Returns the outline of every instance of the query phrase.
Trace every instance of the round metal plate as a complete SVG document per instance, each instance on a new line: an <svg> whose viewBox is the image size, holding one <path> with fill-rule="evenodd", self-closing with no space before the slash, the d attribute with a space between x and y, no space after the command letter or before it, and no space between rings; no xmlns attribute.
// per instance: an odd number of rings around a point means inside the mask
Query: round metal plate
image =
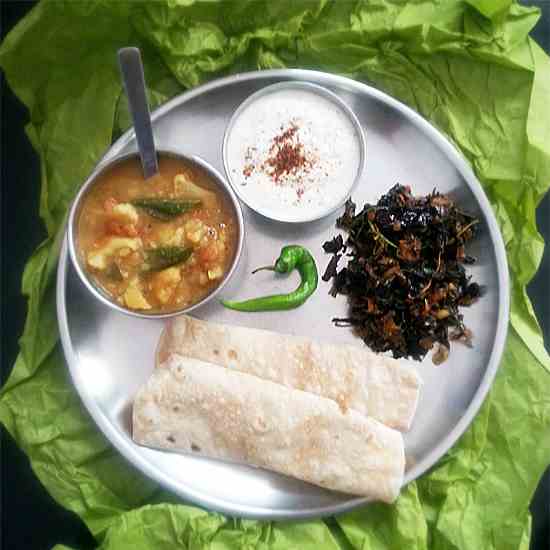
<svg viewBox="0 0 550 550"><path fill-rule="evenodd" d="M236 107L250 95L268 84L289 80L306 80L330 88L351 107L368 134L365 174L352 196L357 203L374 202L396 182L411 185L415 194L426 194L435 188L452 196L482 219L482 235L471 245L471 253L480 259L470 270L473 278L488 289L478 304L464 310L466 324L474 331L474 348L454 344L449 360L437 368L428 357L418 368L424 383L413 429L405 435L408 482L423 474L450 448L474 418L494 378L504 346L509 313L509 282L504 245L489 203L470 168L454 147L422 117L392 98L364 84L329 74L303 70L277 70L242 74L214 81L175 98L152 114L157 147L199 155L221 170L223 132ZM69 261L66 242L60 256L57 285L57 307L62 343L74 384L95 422L112 443L133 465L184 499L230 515L270 519L317 517L340 513L363 504L366 500L325 490L260 469L148 449L135 445L131 439L131 408L134 395L153 370L155 347L164 322L134 318L112 310L95 299L79 280ZM329 260L320 245L335 233L336 214L305 224L281 224L266 219L243 206L246 231L244 251L238 268L221 295L235 300L289 289L297 285L297 277L274 278L272 273L249 274L254 267L271 263L285 243L297 242L312 250L321 271ZM333 327L331 318L346 313L346 299L329 297L327 284L322 284L305 306L289 312L245 314L228 310L213 302L195 310L193 314L204 319L308 336L326 341L361 344L348 329ZM136 149L133 132L127 132L111 147L96 169L112 157Z"/></svg>

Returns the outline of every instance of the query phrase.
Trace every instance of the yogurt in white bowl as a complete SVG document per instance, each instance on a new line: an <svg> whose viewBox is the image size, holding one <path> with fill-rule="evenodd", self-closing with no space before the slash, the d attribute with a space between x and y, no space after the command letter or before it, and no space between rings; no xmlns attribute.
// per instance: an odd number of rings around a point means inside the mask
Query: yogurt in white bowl
<svg viewBox="0 0 550 550"><path fill-rule="evenodd" d="M363 174L366 151L365 137L360 124L351 109L336 95L323 87L311 83L291 81L271 85L253 94L240 105L231 119L225 133L223 145L223 159L227 176L238 197L251 208L266 217L282 222L302 222L316 220L331 213L343 204Z"/></svg>

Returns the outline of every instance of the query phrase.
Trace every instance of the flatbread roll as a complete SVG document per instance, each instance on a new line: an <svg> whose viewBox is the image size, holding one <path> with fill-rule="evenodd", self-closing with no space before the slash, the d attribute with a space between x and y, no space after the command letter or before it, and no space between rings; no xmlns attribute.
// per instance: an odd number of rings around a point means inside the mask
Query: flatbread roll
<svg viewBox="0 0 550 550"><path fill-rule="evenodd" d="M173 354L152 376L136 397L133 409L133 438L136 443L154 448L175 450L208 457L239 462L271 470L306 481L325 488L391 502L397 497L403 481L405 461L402 434L352 410L346 413L332 400L261 379L255 376Z"/></svg>
<svg viewBox="0 0 550 550"><path fill-rule="evenodd" d="M176 353L254 375L258 377L335 400L345 412L349 408L380 421L390 427L403 431L410 428L417 406L421 382L415 368L356 346L326 344L304 338L262 330L212 323L182 315L169 323L162 334L157 352L157 367L171 354Z"/></svg>

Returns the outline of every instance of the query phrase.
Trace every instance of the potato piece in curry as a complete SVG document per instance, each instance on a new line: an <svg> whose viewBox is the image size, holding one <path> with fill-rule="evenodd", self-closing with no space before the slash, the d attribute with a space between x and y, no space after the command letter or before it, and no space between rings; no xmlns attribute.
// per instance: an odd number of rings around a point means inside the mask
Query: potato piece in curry
<svg viewBox="0 0 550 550"><path fill-rule="evenodd" d="M160 157L159 162L160 173L145 182L138 159L130 159L113 167L96 182L84 199L78 222L78 247L83 265L95 283L116 302L128 309L152 313L168 312L185 308L201 300L219 285L234 259L237 237L237 223L229 201L207 174L199 167L174 158Z"/></svg>

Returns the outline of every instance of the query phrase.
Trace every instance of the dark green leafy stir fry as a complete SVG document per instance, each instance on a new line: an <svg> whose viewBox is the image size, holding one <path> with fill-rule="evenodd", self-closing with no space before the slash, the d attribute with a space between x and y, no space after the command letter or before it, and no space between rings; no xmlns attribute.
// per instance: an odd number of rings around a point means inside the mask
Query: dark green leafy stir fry
<svg viewBox="0 0 550 550"><path fill-rule="evenodd" d="M324 251L333 255L322 278L326 281L333 280L331 295L343 294L348 296L350 311L348 317L332 319L337 326L352 326L367 345L377 352L392 351L394 358L409 357L420 361L430 349L434 349L433 362L439 364L447 359L451 340L457 340L471 346L472 333L464 324L459 308L470 305L482 295L482 288L467 276L465 265L474 263L475 259L466 253L466 243L475 236L479 226L479 220L461 209L447 196L435 192L423 197L413 197L410 187L396 185L374 205L366 204L360 213L356 213L356 206L351 200L347 201L344 214L337 220L337 226L349 232L347 242L339 235L323 244ZM346 266L338 272L338 264L344 255L349 258Z"/></svg>

